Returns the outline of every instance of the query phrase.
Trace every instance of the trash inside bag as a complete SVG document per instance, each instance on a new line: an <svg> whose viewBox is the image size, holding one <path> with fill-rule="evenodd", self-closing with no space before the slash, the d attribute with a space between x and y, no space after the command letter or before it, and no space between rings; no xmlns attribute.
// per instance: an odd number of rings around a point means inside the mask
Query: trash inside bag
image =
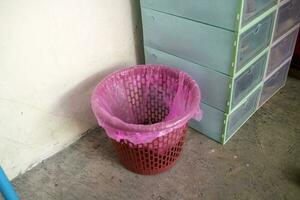
<svg viewBox="0 0 300 200"><path fill-rule="evenodd" d="M124 140L128 140L134 144L148 143L159 137L163 136L175 129L185 125L192 117L200 121L202 117L202 112L200 108L200 104L201 96L199 87L193 79L187 74L176 68L163 65L140 65L123 69L109 75L105 78L96 86L91 99L92 108L98 122L105 130L107 135L112 139L117 141Z"/></svg>

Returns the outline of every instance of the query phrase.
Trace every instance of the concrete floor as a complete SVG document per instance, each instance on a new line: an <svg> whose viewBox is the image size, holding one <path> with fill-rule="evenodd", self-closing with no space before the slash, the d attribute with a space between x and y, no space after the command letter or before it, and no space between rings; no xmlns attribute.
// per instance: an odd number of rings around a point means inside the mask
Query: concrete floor
<svg viewBox="0 0 300 200"><path fill-rule="evenodd" d="M218 144L195 131L190 129L184 151L181 158L171 170L162 174L154 176L143 176L132 173L123 168L118 161L109 141L104 135L100 128L90 132L77 142L61 152L46 160L31 170L13 180L15 186L22 199L27 200L59 199L68 200L74 199L85 200L99 199L120 200L174 200L203 199L216 200L251 199L255 200L264 199L284 199L288 200L299 199L300 195L300 151L299 147L300 139L300 80L289 78L286 86L257 112L238 132L225 146Z"/></svg>

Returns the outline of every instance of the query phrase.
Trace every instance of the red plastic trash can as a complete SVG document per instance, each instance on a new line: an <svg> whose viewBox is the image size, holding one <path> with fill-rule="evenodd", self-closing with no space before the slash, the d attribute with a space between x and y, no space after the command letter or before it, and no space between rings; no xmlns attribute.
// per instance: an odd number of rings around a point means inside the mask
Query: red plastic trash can
<svg viewBox="0 0 300 200"><path fill-rule="evenodd" d="M106 133L111 140L121 162L128 169L136 173L147 175L156 174L165 171L174 165L182 150L186 133L187 123L191 118L202 119L202 112L200 109L200 101L201 97L199 88L195 81L187 74L176 68L163 65L140 65L133 67L123 69L111 74L105 78L96 86L91 99L92 108L95 115L100 126L104 128Z"/></svg>

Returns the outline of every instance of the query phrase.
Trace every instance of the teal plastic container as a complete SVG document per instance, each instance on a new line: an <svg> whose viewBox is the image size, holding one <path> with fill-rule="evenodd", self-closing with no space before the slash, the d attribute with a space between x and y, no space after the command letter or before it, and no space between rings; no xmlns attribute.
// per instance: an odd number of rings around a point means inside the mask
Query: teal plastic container
<svg viewBox="0 0 300 200"><path fill-rule="evenodd" d="M151 9L178 16L200 22L232 31L236 31L241 28L253 21L257 17L267 10L277 4L277 0L141 0L141 6L145 8Z"/></svg>
<svg viewBox="0 0 300 200"><path fill-rule="evenodd" d="M271 37L274 19L274 13L272 9L262 15L260 19L256 19L253 26L238 33L219 28L179 17L148 9L142 8L143 27L144 35L144 45L167 53L221 73L231 76L233 76L239 72L248 62L269 46Z"/></svg>

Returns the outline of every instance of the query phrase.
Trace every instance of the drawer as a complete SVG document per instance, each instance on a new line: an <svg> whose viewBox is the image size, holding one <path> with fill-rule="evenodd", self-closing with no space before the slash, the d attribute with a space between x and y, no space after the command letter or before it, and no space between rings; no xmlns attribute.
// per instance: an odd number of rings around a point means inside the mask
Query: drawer
<svg viewBox="0 0 300 200"><path fill-rule="evenodd" d="M227 123L227 127L225 137L225 141L227 141L246 121L256 110L257 105L259 100L259 97L261 93L261 87L259 87L255 92L251 94L248 98L244 99L242 103L230 114L227 117L228 122Z"/></svg>
<svg viewBox="0 0 300 200"><path fill-rule="evenodd" d="M222 138L222 133L224 130L225 113L204 103L201 103L201 109L203 113L203 117L201 121L200 122L193 119L192 118L189 122L189 126L197 130L218 142L223 143Z"/></svg>
<svg viewBox="0 0 300 200"><path fill-rule="evenodd" d="M233 89L232 108L236 106L253 88L261 82L263 78L266 65L267 57L267 53L264 54L264 55L255 62L246 70L237 77L234 81Z"/></svg>
<svg viewBox="0 0 300 200"><path fill-rule="evenodd" d="M300 21L300 1L298 0L290 0L290 1L282 5L279 9L278 14L275 31L274 37L274 41L285 33Z"/></svg>
<svg viewBox="0 0 300 200"><path fill-rule="evenodd" d="M297 29L290 34L288 35L284 38L278 43L276 45L272 47L270 55L269 63L266 74L267 76L277 68L287 59L293 55L294 49L296 42L299 29L298 27Z"/></svg>
<svg viewBox="0 0 300 200"><path fill-rule="evenodd" d="M244 0L244 4L243 17L242 25L246 25L248 23L253 19L268 9L277 4L277 0Z"/></svg>
<svg viewBox="0 0 300 200"><path fill-rule="evenodd" d="M240 36L239 50L238 54L237 65L237 71L251 59L256 55L262 50L266 48L269 45L272 32L272 31L274 15L273 13L258 23L252 28L247 31Z"/></svg>
<svg viewBox="0 0 300 200"><path fill-rule="evenodd" d="M290 65L291 61L289 60L276 72L264 82L263 90L261 96L259 105L261 106L264 103L270 98L283 86L284 86Z"/></svg>
<svg viewBox="0 0 300 200"><path fill-rule="evenodd" d="M141 0L141 7L147 8L155 10L190 19L204 23L219 27L230 30L236 30L238 22L236 19L239 12L241 4L239 0L178 0ZM257 16L273 6L277 3L277 0L244 0L244 12L242 15L242 25L245 25Z"/></svg>
<svg viewBox="0 0 300 200"><path fill-rule="evenodd" d="M233 54L233 47L235 36L233 32L211 26L171 15L147 9L142 8L143 27L144 37L144 44L149 47L163 51L176 56L215 70L229 75Z"/></svg>
<svg viewBox="0 0 300 200"><path fill-rule="evenodd" d="M233 78L229 76L217 72L180 58L146 46L144 47L146 63L159 64L164 64L177 67L191 75L201 88L202 100L204 103L224 112L229 112L230 109L228 104L231 93L233 93L232 98L232 108L238 104L244 97L248 95L251 90L258 84L262 81L264 71L267 57L267 51L261 57L257 58L251 66L233 80ZM231 83L234 86L230 87Z"/></svg>
<svg viewBox="0 0 300 200"><path fill-rule="evenodd" d="M151 10L142 8L144 39L144 44L149 47L162 51L175 56L209 68L227 75L233 76L232 58L235 56L234 45L237 35L233 32L182 18ZM269 45L273 19L274 14L271 14L255 25L255 27L246 32L241 35L238 57L238 68L236 71L240 70L245 63L253 58L261 51Z"/></svg>
<svg viewBox="0 0 300 200"><path fill-rule="evenodd" d="M261 85L259 85L249 96L244 99L242 103L238 105L238 106L231 114L227 114L223 112L204 103L201 103L201 108L203 111L203 117L201 121L191 120L189 124L191 127L201 132L211 138L219 142L224 144L246 121L256 110L257 105L261 91Z"/></svg>
<svg viewBox="0 0 300 200"><path fill-rule="evenodd" d="M144 48L145 55L145 59L146 63L157 64L164 64L177 67L191 75L198 84L200 86L201 90L202 101L207 104L220 110L225 111L227 108L227 102L230 94L230 90L229 86L232 81L232 78L226 75L219 73L208 68L203 67L199 65L180 58L146 46Z"/></svg>

